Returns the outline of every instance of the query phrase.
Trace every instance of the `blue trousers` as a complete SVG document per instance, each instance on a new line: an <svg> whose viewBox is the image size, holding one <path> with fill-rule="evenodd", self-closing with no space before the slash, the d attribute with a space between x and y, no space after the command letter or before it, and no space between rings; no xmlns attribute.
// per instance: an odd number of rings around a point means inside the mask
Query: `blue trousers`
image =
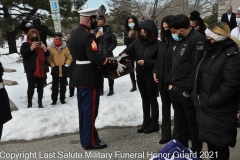
<svg viewBox="0 0 240 160"><path fill-rule="evenodd" d="M77 91L78 106L79 114L79 127L80 141L83 147L88 147L100 144L99 143L99 138L98 133L95 127L95 121L98 114L99 103L100 97L100 89L94 89L78 88Z"/></svg>

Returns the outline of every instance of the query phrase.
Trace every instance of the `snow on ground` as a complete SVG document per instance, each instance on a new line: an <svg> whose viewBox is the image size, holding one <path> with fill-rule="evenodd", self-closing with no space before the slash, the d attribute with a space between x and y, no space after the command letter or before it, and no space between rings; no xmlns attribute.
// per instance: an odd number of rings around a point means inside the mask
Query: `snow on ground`
<svg viewBox="0 0 240 160"><path fill-rule="evenodd" d="M17 140L29 140L58 135L65 133L73 133L78 132L79 128L78 123L78 112L76 92L74 97L69 97L68 87L67 85L66 100L67 104L62 104L58 101L56 106L51 106L51 84L44 88L43 104L44 108L40 109L37 106L37 93L35 89L33 100L33 108L27 108L27 82L22 63L16 63L15 61L19 59L19 54L4 55L0 56L0 60L6 68L16 69L18 72L4 73L3 78L8 80L17 81L19 85L11 86L6 86L6 89L10 98L20 110L12 112L13 119L5 124L4 123L2 141ZM143 119L143 115L140 94L138 90L134 92L129 92L132 86L130 76L127 75L115 80L114 85L114 95L110 97L106 96L109 90L108 85L108 80L105 78L104 85L104 95L100 97L99 113L96 122L96 128L102 128L108 126L134 126L141 125ZM126 46L118 46L114 51L114 55L117 56ZM158 97L159 107L159 120L161 123L161 102L160 97ZM52 76L48 73L48 82L52 81ZM0 50L7 54L8 48Z"/></svg>

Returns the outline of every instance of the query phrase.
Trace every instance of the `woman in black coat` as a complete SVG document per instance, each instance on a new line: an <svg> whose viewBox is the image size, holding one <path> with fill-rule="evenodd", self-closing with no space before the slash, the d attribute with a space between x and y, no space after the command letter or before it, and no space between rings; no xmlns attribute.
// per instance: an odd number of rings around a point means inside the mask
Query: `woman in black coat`
<svg viewBox="0 0 240 160"><path fill-rule="evenodd" d="M3 124L12 119L12 117L10 107L8 95L5 88L4 88L3 84L3 80L2 78L4 70L1 61L0 64L0 141L1 139L3 127Z"/></svg>
<svg viewBox="0 0 240 160"><path fill-rule="evenodd" d="M136 36L136 31L139 25L137 18L135 16L131 16L129 17L125 20L124 29L125 27L124 36L124 45L126 45L128 47L134 40L135 42ZM137 90L136 86L135 71L134 71L130 73L130 76L132 84L132 90L131 88L130 92L133 92ZM131 60L133 68L134 68L134 60L135 58L133 54L129 59Z"/></svg>
<svg viewBox="0 0 240 160"><path fill-rule="evenodd" d="M27 42L24 42L20 48L20 52L23 58L23 63L26 74L28 85L27 93L28 103L27 107L30 108L32 107L32 100L34 92L35 84L37 84L38 100L38 106L39 108L43 108L42 102L43 92L43 85L45 76L43 68L43 66L45 62L45 56L49 56L49 52L44 44L40 42L40 37L39 32L35 29L30 29L27 35Z"/></svg>
<svg viewBox="0 0 240 160"><path fill-rule="evenodd" d="M199 140L207 143L209 153L214 155L216 159L228 160L230 155L228 146L234 147L236 143L237 130L236 127L236 114L239 102L240 84L240 55L238 51L238 46L240 46L240 42L234 37L230 36L230 30L227 24L223 22L218 22L210 25L205 31L207 39L206 51L196 71L196 76L194 86L194 90L192 94L192 98L196 107L197 119L199 126Z"/></svg>
<svg viewBox="0 0 240 160"><path fill-rule="evenodd" d="M162 42L159 47L158 56L158 58L153 70L154 81L156 82L159 89L162 102L162 120L161 129L162 133L161 140L158 142L161 144L168 142L171 138L171 99L169 94L168 85L168 80L169 70L171 62L171 56L173 49L179 42L173 40L171 30L170 32L169 26L170 26L174 16L170 15L163 18L161 24L161 36Z"/></svg>
<svg viewBox="0 0 240 160"><path fill-rule="evenodd" d="M117 42L115 34L112 31L111 27L107 25L106 24L106 20L104 16L105 15L100 15L98 21L98 27L95 29L93 34L95 34L97 39L98 53L102 55L105 58L109 57L113 57L113 51L116 47L117 46ZM111 96L114 94L114 90L113 86L114 84L114 80L112 79L108 79L109 85L109 92L107 95L107 96ZM101 93L99 94L103 95L104 91L104 87L101 89ZM103 86L104 86L104 81L103 82Z"/></svg>
<svg viewBox="0 0 240 160"><path fill-rule="evenodd" d="M152 71L157 59L158 51L160 43L157 39L158 35L158 31L156 26L153 20L145 20L140 24L136 34L136 40L129 45L120 55L124 56L125 55L135 55L137 84L141 95L142 100L143 114L143 120L142 127L136 131L139 133L146 133L157 132L159 129L158 118L159 120L159 108L157 99L156 94L158 89L156 84L153 78Z"/></svg>

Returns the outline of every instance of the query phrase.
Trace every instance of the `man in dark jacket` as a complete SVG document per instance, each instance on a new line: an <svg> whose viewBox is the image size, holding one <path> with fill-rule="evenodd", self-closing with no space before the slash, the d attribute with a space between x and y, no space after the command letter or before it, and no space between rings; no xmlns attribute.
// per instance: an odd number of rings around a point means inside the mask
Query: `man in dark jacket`
<svg viewBox="0 0 240 160"><path fill-rule="evenodd" d="M105 58L109 57L113 57L113 51L116 47L117 46L117 42L115 34L112 31L112 30L110 26L106 25L106 20L104 15L100 15L98 21L98 27L95 29L93 34L96 35L97 40L98 52L100 54ZM114 89L113 84L114 86L114 80L112 79L108 79L109 85L109 94L108 92L107 96L112 96L114 93ZM101 90L101 95L105 94L104 93L104 86ZM103 79L103 87L104 85L104 77Z"/></svg>
<svg viewBox="0 0 240 160"><path fill-rule="evenodd" d="M196 119L196 115L194 105L190 98L190 95L192 91L194 82L195 72L197 65L203 56L204 48L205 37L198 32L193 29L190 25L189 18L184 15L177 15L173 18L173 22L170 28L172 35L173 39L181 42L177 46L173 48L172 58L172 62L170 74L169 84L169 91L174 110L174 126L177 133L175 139L179 141L186 147L188 147L188 139L189 127L191 131L192 150L198 153L202 150L202 144L198 140L198 127Z"/></svg>
<svg viewBox="0 0 240 160"><path fill-rule="evenodd" d="M4 70L1 61L0 64L0 141L1 139L3 127L3 124L12 119L12 117L10 107L8 95L5 88L4 88L3 84L3 80L2 78Z"/></svg>
<svg viewBox="0 0 240 160"><path fill-rule="evenodd" d="M79 115L79 125L80 139L82 146L85 150L106 148L107 145L100 142L97 131L95 127L95 121L97 117L98 113L99 102L100 96L100 88L102 88L102 75L100 67L104 67L108 66L114 69L119 73L124 72L123 68L124 66L119 63L111 63L108 58L102 57L98 52L95 35L90 33L90 29L95 29L97 25L96 22L97 9L90 8L79 11L80 15L80 26L71 34L70 43L70 51L76 63L73 75L72 85L77 88L77 92Z"/></svg>
<svg viewBox="0 0 240 160"><path fill-rule="evenodd" d="M230 29L231 30L236 27L237 27L236 18L236 13L233 13L232 10L232 6L228 6L227 9L227 13L225 13L222 15L221 22L223 22L227 23Z"/></svg>
<svg viewBox="0 0 240 160"><path fill-rule="evenodd" d="M47 36L49 36L54 37L55 33L50 30L49 30L47 26L42 25L40 19L36 18L37 17L31 16L34 17L34 20L32 20L33 22L33 27L26 27L26 25L29 21L30 20L29 17L22 21L21 26L21 30L22 30L26 33L28 33L29 30L33 28L38 30L40 35L40 42L41 40L43 44L44 42L44 44L47 48L47 44L46 42Z"/></svg>

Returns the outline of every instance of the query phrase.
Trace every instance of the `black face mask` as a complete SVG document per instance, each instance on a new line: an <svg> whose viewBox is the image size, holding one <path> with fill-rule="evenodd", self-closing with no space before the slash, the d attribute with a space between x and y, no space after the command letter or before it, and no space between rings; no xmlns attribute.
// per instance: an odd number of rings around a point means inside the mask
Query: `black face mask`
<svg viewBox="0 0 240 160"><path fill-rule="evenodd" d="M34 36L35 37L31 37L31 41L34 42L34 41L38 41L38 38Z"/></svg>
<svg viewBox="0 0 240 160"><path fill-rule="evenodd" d="M205 42L206 47L207 46L211 44L211 39L206 39Z"/></svg>
<svg viewBox="0 0 240 160"><path fill-rule="evenodd" d="M91 29L96 29L97 27L97 21L93 22L91 24Z"/></svg>
<svg viewBox="0 0 240 160"><path fill-rule="evenodd" d="M172 34L170 30L168 28L167 30L163 30L163 35L167 38L173 37L172 36Z"/></svg>
<svg viewBox="0 0 240 160"><path fill-rule="evenodd" d="M36 27L39 27L41 23L38 21L36 21L32 24Z"/></svg>

